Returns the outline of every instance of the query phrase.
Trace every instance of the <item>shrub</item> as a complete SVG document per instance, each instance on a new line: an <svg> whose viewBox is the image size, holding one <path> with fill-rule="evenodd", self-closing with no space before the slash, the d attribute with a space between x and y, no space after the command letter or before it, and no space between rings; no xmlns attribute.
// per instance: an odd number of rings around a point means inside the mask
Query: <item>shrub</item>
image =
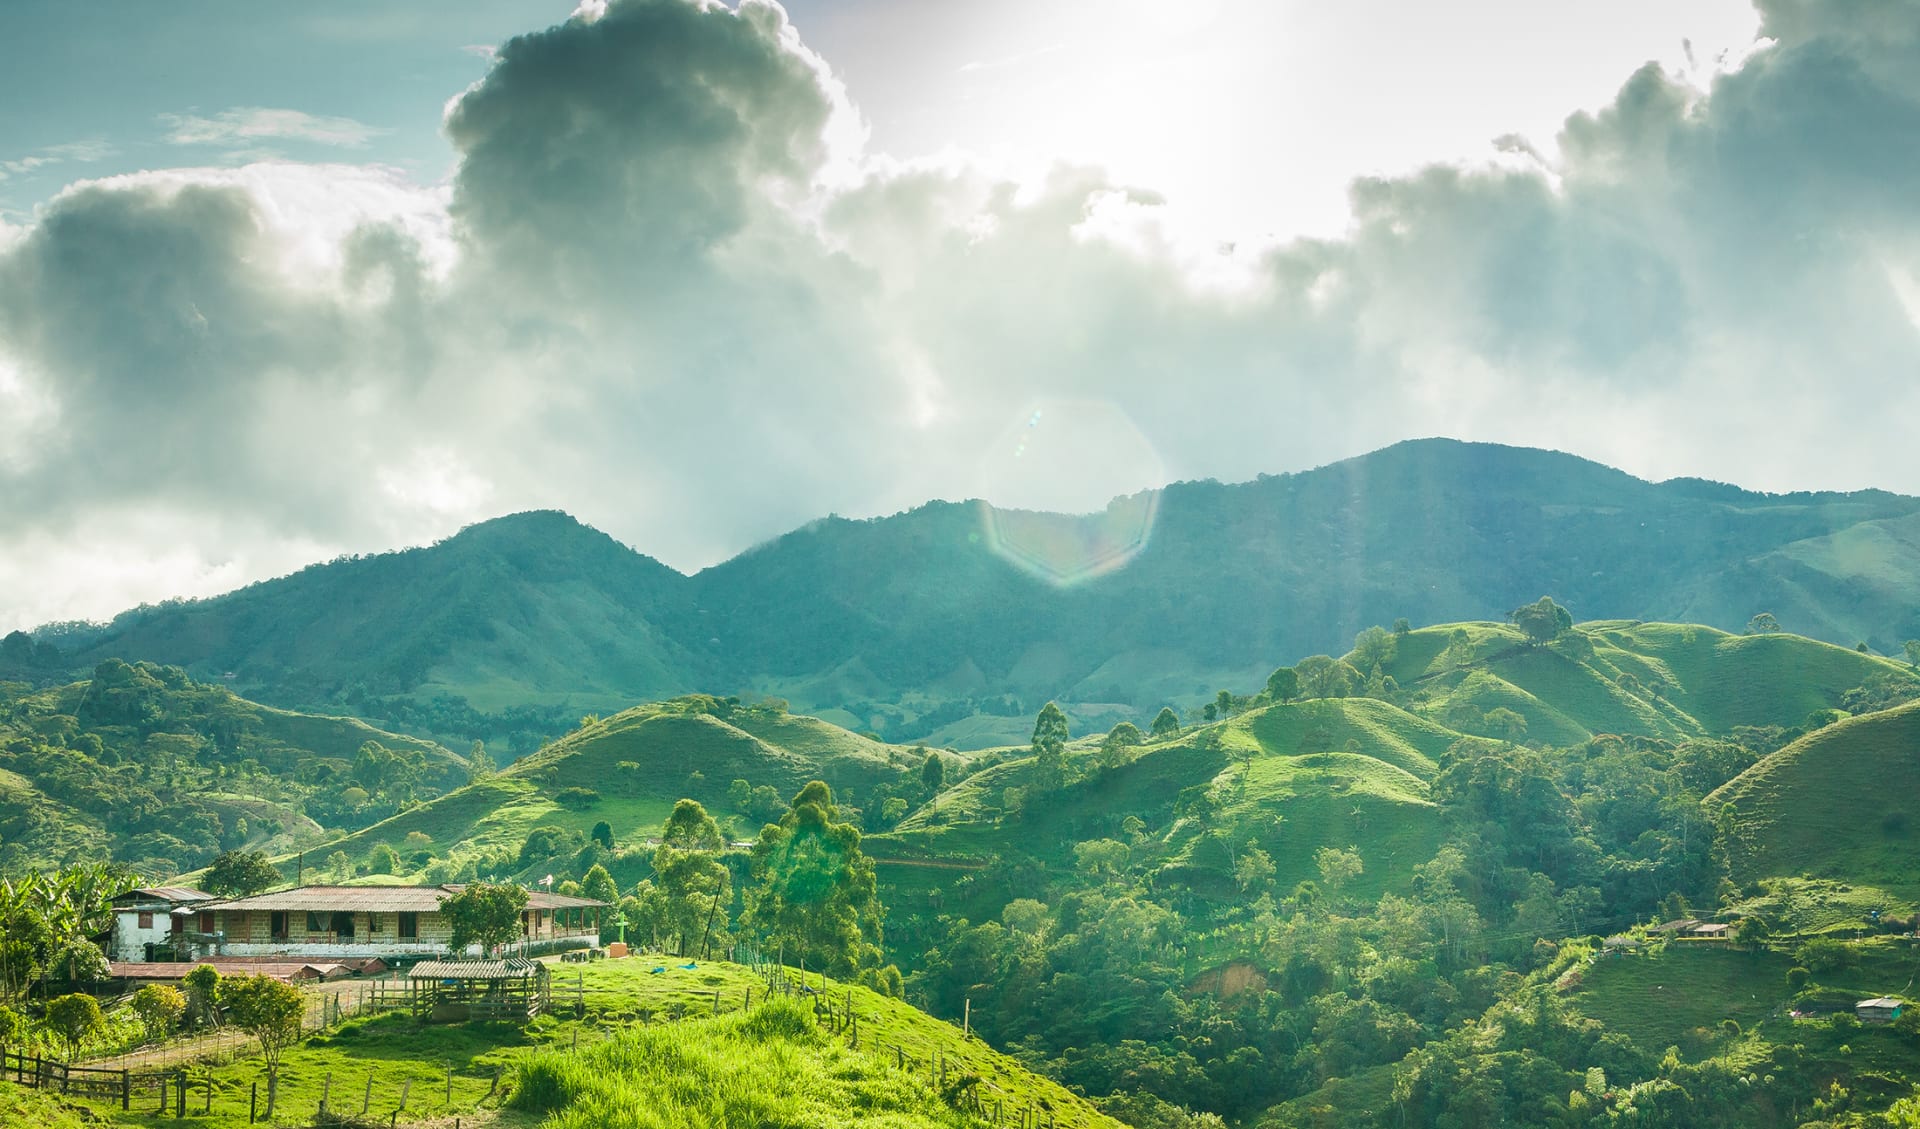
<svg viewBox="0 0 1920 1129"><path fill-rule="evenodd" d="M1798 963L1815 972L1827 972L1852 967L1857 959L1857 953L1853 947L1845 942L1831 938L1816 938L1803 943L1794 955Z"/></svg>
<svg viewBox="0 0 1920 1129"><path fill-rule="evenodd" d="M186 1010L186 999L182 992L168 985L151 984L142 987L131 997L130 1005L146 1029L149 1038L157 1041L168 1035L179 1022Z"/></svg>
<svg viewBox="0 0 1920 1129"><path fill-rule="evenodd" d="M600 794L595 790L579 787L568 787L557 793L554 798L557 803L571 810L582 811L594 807L601 799Z"/></svg>
<svg viewBox="0 0 1920 1129"><path fill-rule="evenodd" d="M1811 976L1810 969L1800 966L1796 966L1789 969L1786 974L1786 983L1789 990L1797 992L1806 986Z"/></svg>

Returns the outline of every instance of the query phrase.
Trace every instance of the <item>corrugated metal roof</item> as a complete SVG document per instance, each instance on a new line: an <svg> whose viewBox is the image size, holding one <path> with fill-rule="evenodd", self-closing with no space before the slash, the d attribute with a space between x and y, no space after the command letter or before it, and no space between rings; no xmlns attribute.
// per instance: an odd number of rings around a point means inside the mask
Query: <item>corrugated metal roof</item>
<svg viewBox="0 0 1920 1129"><path fill-rule="evenodd" d="M342 887L338 886L308 886L216 903L201 909L268 911L431 912L451 893L446 887L385 886Z"/></svg>
<svg viewBox="0 0 1920 1129"><path fill-rule="evenodd" d="M503 960L426 961L413 965L408 974L410 980L443 980L454 979L487 980L517 979L534 975L535 962L514 958Z"/></svg>
<svg viewBox="0 0 1920 1129"><path fill-rule="evenodd" d="M436 911L441 901L464 888L460 885L436 886L308 886L197 906L201 909L285 911L428 912ZM530 890L527 908L537 910L605 906L605 902Z"/></svg>
<svg viewBox="0 0 1920 1129"><path fill-rule="evenodd" d="M218 959L193 962L110 962L110 973L115 978L142 980L171 981L181 980L197 966L212 965L223 977L253 975L263 975L280 980L293 979L308 964L297 961L268 962L262 961L227 961Z"/></svg>
<svg viewBox="0 0 1920 1129"><path fill-rule="evenodd" d="M142 899L172 903L213 901L217 896L189 887L164 886L151 888L140 888L128 891L113 899L116 905L127 899Z"/></svg>
<svg viewBox="0 0 1920 1129"><path fill-rule="evenodd" d="M1856 1004L1856 1008L1867 1008L1894 1009L1904 1007L1904 1002L1898 999L1882 997L1863 1001Z"/></svg>

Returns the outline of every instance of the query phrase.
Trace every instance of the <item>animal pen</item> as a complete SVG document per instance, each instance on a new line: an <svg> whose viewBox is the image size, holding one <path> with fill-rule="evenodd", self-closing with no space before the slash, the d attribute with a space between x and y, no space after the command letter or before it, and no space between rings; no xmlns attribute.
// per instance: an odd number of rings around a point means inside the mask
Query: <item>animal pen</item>
<svg viewBox="0 0 1920 1129"><path fill-rule="evenodd" d="M417 1017L432 1022L486 1021L527 1022L551 1005L550 973L544 963L517 958L500 960L427 961L415 965L408 973L398 1000L391 981L378 984L376 1008L401 1006Z"/></svg>

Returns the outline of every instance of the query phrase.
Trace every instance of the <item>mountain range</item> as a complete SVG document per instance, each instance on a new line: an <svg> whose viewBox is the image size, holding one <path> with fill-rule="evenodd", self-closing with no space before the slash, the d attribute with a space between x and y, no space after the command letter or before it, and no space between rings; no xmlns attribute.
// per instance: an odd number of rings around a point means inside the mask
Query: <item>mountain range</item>
<svg viewBox="0 0 1920 1129"><path fill-rule="evenodd" d="M38 632L78 668L111 656L173 664L277 706L342 709L445 738L514 733L520 752L573 725L580 714L696 691L782 697L833 722L895 739L975 748L1022 738L1038 703L1057 698L1082 726L1146 716L1164 704L1195 705L1222 687L1250 693L1273 667L1312 653L1342 653L1367 625L1493 619L1547 592L1582 619L1679 620L1739 631L1763 611L1795 633L1894 654L1920 627L1920 499L1884 492L1764 494L1692 478L1653 483L1564 453L1435 439L1412 441L1321 468L1238 483L1186 482L1116 501L1101 515L1004 512L978 502L933 502L887 518L819 520L688 577L554 510L517 514L477 524L431 547L332 561L214 598L142 606L91 629Z"/></svg>

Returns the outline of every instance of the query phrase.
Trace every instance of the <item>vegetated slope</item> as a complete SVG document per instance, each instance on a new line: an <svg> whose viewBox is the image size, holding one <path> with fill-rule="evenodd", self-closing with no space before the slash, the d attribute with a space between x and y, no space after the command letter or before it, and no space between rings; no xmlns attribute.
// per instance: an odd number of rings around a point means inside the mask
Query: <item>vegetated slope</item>
<svg viewBox="0 0 1920 1129"><path fill-rule="evenodd" d="M432 548L326 564L215 599L139 609L119 617L80 657L112 653L187 664L198 674L236 672L240 688L285 705L339 704L426 732L489 737L512 727L531 746L535 721L502 717L510 706L539 705L548 735L560 714L696 689L781 694L806 711L837 709L895 740L1004 741L1009 725L965 722L1028 713L1051 697L1083 719L1194 702L1310 652L1336 652L1367 624L1485 619L1548 592L1583 617L1694 618L1735 630L1760 610L1844 646L1865 639L1885 652L1920 634L1920 557L1900 551L1920 523L1920 500L1885 493L1764 495L1688 479L1655 484L1561 453L1424 439L1306 472L1233 485L1183 482L1160 492L1150 532L1131 525L1147 511L1136 497L1094 516L1002 515L975 503L936 502L885 519L819 521L687 578L555 513L525 514L477 525ZM1123 535L1145 539L1137 558L1100 576L1092 566ZM1014 558L1045 560L1076 580L1059 586L1021 570ZM1007 522L1032 543L1008 545ZM1573 731L1535 710L1553 732Z"/></svg>
<svg viewBox="0 0 1920 1129"><path fill-rule="evenodd" d="M1905 665L1785 632L1740 637L1699 625L1603 621L1586 623L1552 644L1530 645L1519 631L1504 624L1460 624L1416 630L1401 638L1386 669L1409 692L1409 708L1465 732L1567 745L1605 732L1677 739L1726 734L1741 726L1789 728L1803 724L1813 712L1841 707L1847 692L1880 679L1920 687L1920 679ZM1484 715L1502 708L1518 713L1526 725L1510 733L1486 726Z"/></svg>
<svg viewBox="0 0 1920 1129"><path fill-rule="evenodd" d="M687 578L558 512L531 512L476 525L430 548L337 560L209 600L174 602L124 613L78 654L82 660L115 654L183 665L204 676L234 671L238 685L267 699L297 705L336 702L360 706L386 695L458 694L484 710L564 698L579 709L691 690L699 669L655 623L682 599Z"/></svg>
<svg viewBox="0 0 1920 1129"><path fill-rule="evenodd" d="M109 659L87 681L35 691L0 686L0 865L10 869L81 858L114 858L157 880L205 864L222 848L286 849L322 838L326 828L354 827L381 817L412 798L436 795L466 780L465 760L432 742L377 730L356 719L299 714L246 701L223 687L194 683L178 668Z"/></svg>
<svg viewBox="0 0 1920 1129"><path fill-rule="evenodd" d="M808 981L835 1010L835 1017L817 1021L812 1003L778 998L764 1005L765 984L743 967L714 961L653 976L641 961L597 963L583 973L589 1012L617 1021L643 1010L654 1015L706 1012L711 992L719 992L724 1009L739 1008L750 989L756 1001L752 1009L652 1026L632 1026L612 1040L580 1051L537 1053L523 1060L514 1081L513 1107L551 1116L552 1127L622 1124L621 1109L646 1108L665 1126L752 1125L917 1127L979 1124L954 1109L976 1098L991 1120L997 1105L1006 1125L1021 1117L1063 1127L1118 1127L1083 1099L944 1021L867 989L809 975ZM662 1000L681 979L688 988L683 1001ZM857 1042L844 1017L848 1005L858 1017Z"/></svg>
<svg viewBox="0 0 1920 1129"><path fill-rule="evenodd" d="M1732 805L1738 831L1729 853L1735 881L1750 882L1767 877L1803 875L1877 886L1909 898L1920 896L1920 876L1912 862L1920 837L1920 701L1840 721L1807 735L1762 760L1709 796L1708 806Z"/></svg>
<svg viewBox="0 0 1920 1129"><path fill-rule="evenodd" d="M475 862L486 873L511 873L550 866L550 856L520 854L530 832L542 826L560 831L564 842L582 842L594 825L605 821L623 847L655 834L678 798L696 798L723 820L738 814L727 790L738 779L788 800L809 780L826 779L843 798L869 796L877 786L894 784L921 765L910 750L883 745L813 718L788 715L771 705L747 706L695 695L639 706L589 724L491 776L316 849L314 855L340 850L357 861L381 843L401 851L405 877L419 877L436 862L444 868ZM759 826L741 814L735 833L749 837Z"/></svg>

